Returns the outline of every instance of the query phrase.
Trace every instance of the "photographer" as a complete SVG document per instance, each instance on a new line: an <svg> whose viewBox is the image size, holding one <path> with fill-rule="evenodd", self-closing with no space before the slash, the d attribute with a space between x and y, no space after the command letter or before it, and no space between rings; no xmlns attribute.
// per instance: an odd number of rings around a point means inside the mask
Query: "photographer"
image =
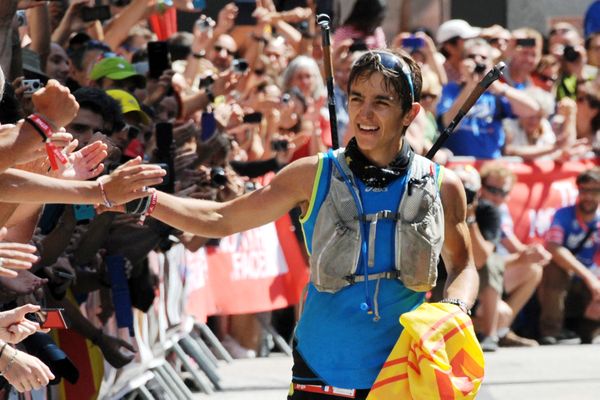
<svg viewBox="0 0 600 400"><path fill-rule="evenodd" d="M488 88L477 101L458 127L445 143L445 147L455 155L489 159L500 158L505 139L505 135L502 125L502 119L507 117L522 116L533 116L539 111L539 107L535 101L521 91L514 88L502 82L496 81ZM438 119L441 123L440 130L447 126L451 121L487 71L492 68L492 48L484 39L471 39L464 43L465 58L461 65L463 72L464 81L462 85L454 82L449 83L443 87L441 99L437 108Z"/></svg>

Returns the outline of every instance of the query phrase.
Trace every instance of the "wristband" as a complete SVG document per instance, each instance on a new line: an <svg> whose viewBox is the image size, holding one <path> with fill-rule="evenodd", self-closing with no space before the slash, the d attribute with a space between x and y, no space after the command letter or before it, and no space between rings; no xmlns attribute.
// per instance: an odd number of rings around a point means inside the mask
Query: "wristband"
<svg viewBox="0 0 600 400"><path fill-rule="evenodd" d="M471 311L470 308L467 303L460 299L454 298L445 298L439 301L439 303L442 303L453 304L457 306L464 312L468 315L471 315Z"/></svg>
<svg viewBox="0 0 600 400"><path fill-rule="evenodd" d="M58 170L59 168L57 160L64 165L68 164L68 160L64 154L49 140L53 135L53 129L48 121L36 114L31 114L25 119L40 135L45 143L46 151L52 170Z"/></svg>
<svg viewBox="0 0 600 400"><path fill-rule="evenodd" d="M127 214L142 214L146 212L150 204L150 196L142 198L133 200L125 203L125 210Z"/></svg>
<svg viewBox="0 0 600 400"><path fill-rule="evenodd" d="M145 198L150 200L147 208L141 216L138 222L139 225L143 225L147 217L152 214L157 204L157 194L155 191L151 196Z"/></svg>
<svg viewBox="0 0 600 400"><path fill-rule="evenodd" d="M26 119L29 123L34 125L34 126L38 132L41 130L46 140L53 135L53 131L49 123L37 114L30 114Z"/></svg>
<svg viewBox="0 0 600 400"><path fill-rule="evenodd" d="M198 52L193 52L192 54L193 58L197 59L201 59L205 58L206 54L207 53L203 50L202 50Z"/></svg>
<svg viewBox="0 0 600 400"><path fill-rule="evenodd" d="M113 206L113 204L108 198L105 189L101 180L97 180L101 193L102 199L105 207L110 208L114 207Z"/></svg>
<svg viewBox="0 0 600 400"><path fill-rule="evenodd" d="M29 125L33 127L36 132L42 137L42 141L45 142L47 141L48 137L42 128L35 123L31 117L26 117L25 120Z"/></svg>

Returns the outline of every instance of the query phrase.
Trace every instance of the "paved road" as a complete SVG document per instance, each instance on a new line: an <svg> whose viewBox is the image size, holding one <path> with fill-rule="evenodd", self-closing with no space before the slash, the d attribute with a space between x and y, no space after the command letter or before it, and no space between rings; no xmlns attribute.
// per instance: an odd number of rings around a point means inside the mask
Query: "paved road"
<svg viewBox="0 0 600 400"><path fill-rule="evenodd" d="M578 346L552 346L524 349L501 349L497 352L486 354L486 378L479 395L478 400L600 400L600 345L580 345ZM284 400L289 384L291 359L278 354L274 354L267 358L248 360L236 360L232 364L222 365L220 369L224 390L211 396L199 394L194 399L229 400Z"/></svg>

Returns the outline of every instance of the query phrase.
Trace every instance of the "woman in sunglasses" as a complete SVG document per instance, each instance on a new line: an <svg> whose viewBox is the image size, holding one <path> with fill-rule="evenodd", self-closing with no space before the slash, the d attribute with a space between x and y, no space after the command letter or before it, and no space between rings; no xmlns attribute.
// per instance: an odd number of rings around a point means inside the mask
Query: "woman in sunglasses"
<svg viewBox="0 0 600 400"><path fill-rule="evenodd" d="M299 204L303 215L300 219L310 255L311 278L302 315L295 332L293 379L288 399L365 399L378 374L403 329L398 322L399 316L419 306L425 299L425 292L435 284L438 258L442 251L448 273L443 302L453 304L449 318L468 312L476 296L478 278L473 262L467 225L465 193L460 179L452 172L414 153L404 138L406 130L420 110L421 74L417 63L405 53L378 50L366 52L353 65L349 78L349 128L354 137L346 148L300 159L283 168L269 185L224 203L179 198L159 192L152 202L154 217L181 230L206 237L220 237L269 223Z"/></svg>

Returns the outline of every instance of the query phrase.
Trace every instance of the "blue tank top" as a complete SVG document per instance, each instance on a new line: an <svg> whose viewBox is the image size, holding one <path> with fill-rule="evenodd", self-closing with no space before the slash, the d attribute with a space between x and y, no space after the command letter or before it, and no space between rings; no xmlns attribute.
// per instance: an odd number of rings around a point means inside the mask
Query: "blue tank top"
<svg viewBox="0 0 600 400"><path fill-rule="evenodd" d="M365 283L361 282L344 288L334 294L317 291L313 285L309 284L304 310L296 330L297 350L306 363L321 380L332 386L354 389L367 389L371 387L398 338L402 330L399 320L400 315L414 309L424 301L424 294L406 289L399 280L381 279L378 297L380 319L375 323L373 315L361 310L360 306L365 300ZM301 220L309 255L312 249L312 235L319 210L328 192L333 163L328 154L321 154L313 190L313 195L306 215ZM397 210L406 186L406 176L396 180L381 191L367 187L357 179L364 212L368 214L383 210ZM380 220L377 225L375 252L375 265L367 272L374 273L394 270L394 232L395 222L390 220ZM375 281L368 281L368 295L374 299ZM357 273L363 274L361 259ZM298 382L303 377L294 377Z"/></svg>

